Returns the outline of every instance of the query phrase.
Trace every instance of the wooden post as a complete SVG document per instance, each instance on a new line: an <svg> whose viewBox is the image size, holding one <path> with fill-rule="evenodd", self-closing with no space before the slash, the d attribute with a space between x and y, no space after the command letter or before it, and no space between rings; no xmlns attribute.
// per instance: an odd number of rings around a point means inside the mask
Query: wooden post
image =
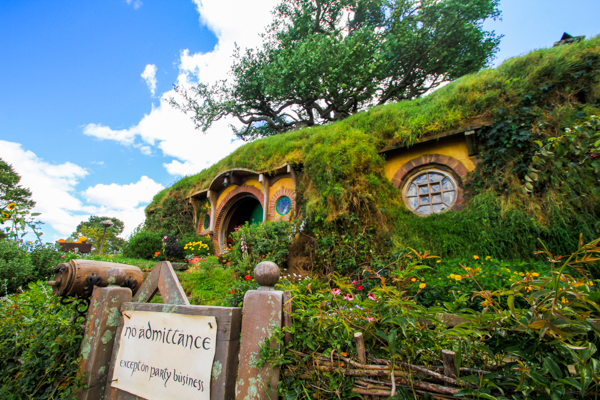
<svg viewBox="0 0 600 400"><path fill-rule="evenodd" d="M292 320L291 316L292 308L291 291L284 291L283 294L283 326L291 328L292 324ZM284 332L284 345L287 346L290 344L292 338L290 332Z"/></svg>
<svg viewBox="0 0 600 400"><path fill-rule="evenodd" d="M366 354L363 335L361 332L358 332L354 334L354 339L356 343L359 362L362 364L366 364Z"/></svg>
<svg viewBox="0 0 600 400"><path fill-rule="evenodd" d="M108 375L116 330L121 317L119 309L123 303L131 301L132 294L130 288L114 287L103 288L95 287L90 302L86 323L85 332L81 347L82 359L80 363L80 374L85 374L84 381L87 387L81 391L79 396L80 400L100 400L104 393Z"/></svg>
<svg viewBox="0 0 600 400"><path fill-rule="evenodd" d="M442 355L444 371L444 375L455 378L458 376L456 366L455 356L455 352L447 350L442 350Z"/></svg>
<svg viewBox="0 0 600 400"><path fill-rule="evenodd" d="M259 354L261 346L269 341L273 349L279 346L271 340L274 328L282 327L283 292L273 290L273 286L279 281L279 269L276 264L266 261L258 264L255 269L255 279L261 286L258 290L248 291L244 298L238 377L236 385L236 399L253 400L277 400L277 388L280 372L277 367L267 363L259 369L255 365L260 358Z"/></svg>

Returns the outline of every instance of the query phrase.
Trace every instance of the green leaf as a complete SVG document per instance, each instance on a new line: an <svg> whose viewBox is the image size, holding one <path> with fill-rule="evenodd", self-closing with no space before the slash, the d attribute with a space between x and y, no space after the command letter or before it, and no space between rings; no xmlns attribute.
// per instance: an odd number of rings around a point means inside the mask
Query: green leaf
<svg viewBox="0 0 600 400"><path fill-rule="evenodd" d="M544 359L544 365L550 372L554 379L560 379L564 376L560 368L553 359L549 356L545 358Z"/></svg>

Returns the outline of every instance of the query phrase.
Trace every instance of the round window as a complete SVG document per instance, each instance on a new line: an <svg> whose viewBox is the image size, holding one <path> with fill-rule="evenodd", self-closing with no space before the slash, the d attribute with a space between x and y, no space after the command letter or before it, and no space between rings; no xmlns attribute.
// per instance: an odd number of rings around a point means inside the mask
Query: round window
<svg viewBox="0 0 600 400"><path fill-rule="evenodd" d="M279 215L286 215L290 213L292 208L292 202L290 198L286 196L281 196L278 200L276 204L276 210Z"/></svg>
<svg viewBox="0 0 600 400"><path fill-rule="evenodd" d="M453 178L448 174L439 170L426 170L418 173L411 177L407 183L404 190L404 195L408 208L420 215L428 215L432 213L440 213L452 207L456 201L457 195L457 185Z"/></svg>
<svg viewBox="0 0 600 400"><path fill-rule="evenodd" d="M204 230L208 230L210 227L210 214L206 214L203 223L203 228Z"/></svg>

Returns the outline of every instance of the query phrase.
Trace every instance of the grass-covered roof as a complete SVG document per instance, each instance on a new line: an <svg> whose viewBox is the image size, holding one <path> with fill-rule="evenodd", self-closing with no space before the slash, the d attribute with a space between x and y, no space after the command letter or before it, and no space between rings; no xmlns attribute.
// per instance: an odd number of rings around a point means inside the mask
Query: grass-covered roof
<svg viewBox="0 0 600 400"><path fill-rule="evenodd" d="M333 136L341 140L349 132L363 133L372 137L372 143L377 150L394 145L410 145L424 136L442 132L456 128L477 117L493 117L499 109L518 102L524 95L541 90L552 90L558 86L556 101L568 101L570 96L579 95L566 91L569 85L576 84L578 73L583 65L600 54L600 36L580 43L538 50L507 60L495 69L486 69L476 74L469 75L452 82L423 98L375 107L365 112L361 112L342 121L323 126L303 129L253 141L237 149L230 155L195 175L184 177L173 185L157 194L148 209L158 208L165 197L183 198L199 190L206 189L214 177L224 171L234 168L245 168L258 171L270 170L285 163L305 163L310 154L312 138L323 135ZM596 81L586 94L590 99L599 99L600 85Z"/></svg>

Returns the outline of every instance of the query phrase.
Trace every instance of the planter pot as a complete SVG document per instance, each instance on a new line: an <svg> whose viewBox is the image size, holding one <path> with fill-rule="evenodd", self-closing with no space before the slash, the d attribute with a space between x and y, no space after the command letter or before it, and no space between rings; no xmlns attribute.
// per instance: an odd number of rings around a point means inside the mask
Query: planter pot
<svg viewBox="0 0 600 400"><path fill-rule="evenodd" d="M60 250L64 252L75 251L73 252L80 253L85 253L83 254L91 253L92 248L92 244L90 243L71 243L63 242L65 243L58 242L57 244Z"/></svg>

